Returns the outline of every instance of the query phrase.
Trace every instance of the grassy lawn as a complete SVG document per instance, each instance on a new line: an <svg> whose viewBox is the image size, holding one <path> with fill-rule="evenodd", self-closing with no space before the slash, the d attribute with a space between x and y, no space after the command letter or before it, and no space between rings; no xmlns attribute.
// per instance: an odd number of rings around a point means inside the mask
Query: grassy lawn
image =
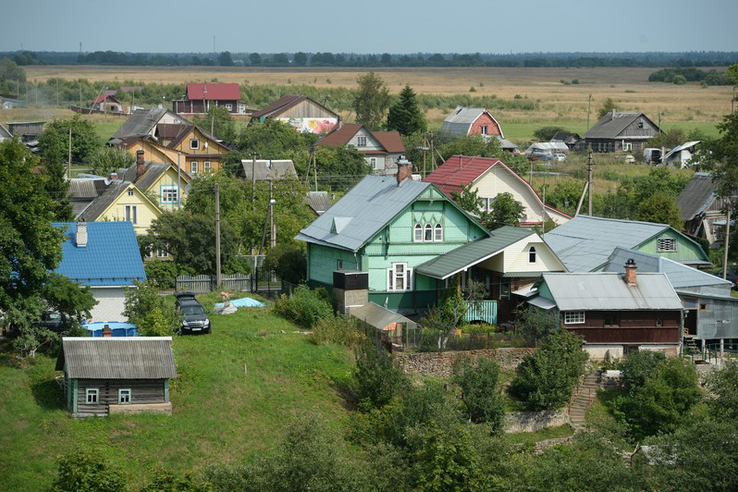
<svg viewBox="0 0 738 492"><path fill-rule="evenodd" d="M250 308L228 316L212 316L213 334L208 336L175 337L174 349L179 377L171 382L172 416L143 415L85 419L75 419L63 408L61 392L54 381L54 357L40 356L34 362L19 364L6 353L0 357L0 449L4 449L3 464L0 468L0 490L37 490L46 488L55 476L57 457L81 446L87 446L121 466L132 484L141 485L157 467L199 471L211 464L238 463L257 452L270 449L279 441L287 425L298 413L315 412L322 414L335 426L342 427L348 418L337 388L347 378L351 367L351 353L338 347L312 345L303 334L294 333L297 327L270 313L269 309ZM215 296L205 296L202 302L208 310Z"/></svg>
<svg viewBox="0 0 738 492"><path fill-rule="evenodd" d="M505 435L506 440L507 440L513 444L531 444L550 439L557 438L565 438L573 435L574 431L569 425L562 425L562 426L543 429L538 431L532 432L511 433Z"/></svg>

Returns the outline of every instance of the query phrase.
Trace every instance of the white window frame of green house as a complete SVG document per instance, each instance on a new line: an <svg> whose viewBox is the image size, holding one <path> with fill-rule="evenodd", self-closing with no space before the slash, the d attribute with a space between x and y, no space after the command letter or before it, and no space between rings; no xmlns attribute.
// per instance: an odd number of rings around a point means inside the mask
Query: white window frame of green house
<svg viewBox="0 0 738 492"><path fill-rule="evenodd" d="M118 403L119 405L130 404L132 403L132 390L130 389L119 389L118 392Z"/></svg>
<svg viewBox="0 0 738 492"><path fill-rule="evenodd" d="M421 224L417 224L414 226L413 233L413 242L423 242L423 227Z"/></svg>
<svg viewBox="0 0 738 492"><path fill-rule="evenodd" d="M426 224L424 227L424 242L433 242L433 226L430 224Z"/></svg>
<svg viewBox="0 0 738 492"><path fill-rule="evenodd" d="M565 311L564 314L564 322L566 325L577 324L584 324L586 321L586 316L584 311Z"/></svg>
<svg viewBox="0 0 738 492"><path fill-rule="evenodd" d="M191 150L197 150L200 148L200 144L198 139L190 139L189 145Z"/></svg>
<svg viewBox="0 0 738 492"><path fill-rule="evenodd" d="M176 204L178 201L178 185L160 185L160 204Z"/></svg>
<svg viewBox="0 0 738 492"><path fill-rule="evenodd" d="M407 267L407 263L393 263L391 268L387 269L387 290L390 292L406 292L412 290L412 283L413 269ZM401 281L403 288L397 288L399 281Z"/></svg>
<svg viewBox="0 0 738 492"><path fill-rule="evenodd" d="M367 145L367 137L363 135L359 135L357 138L357 147L366 147Z"/></svg>
<svg viewBox="0 0 738 492"><path fill-rule="evenodd" d="M125 220L128 221L132 222L133 225L137 224L137 205L125 205Z"/></svg>
<svg viewBox="0 0 738 492"><path fill-rule="evenodd" d="M434 227L433 243L434 242L443 242L443 226L439 223L437 223Z"/></svg>
<svg viewBox="0 0 738 492"><path fill-rule="evenodd" d="M198 161L191 161L190 166L190 174L194 175L198 173L199 172L198 168L199 164Z"/></svg>
<svg viewBox="0 0 738 492"><path fill-rule="evenodd" d="M207 172L206 173L211 171L211 162L209 161L204 161L203 164L203 172Z"/></svg>
<svg viewBox="0 0 738 492"><path fill-rule="evenodd" d="M85 400L86 404L90 405L95 404L99 404L99 388L87 388L85 394Z"/></svg>
<svg viewBox="0 0 738 492"><path fill-rule="evenodd" d="M657 252L676 252L678 248L678 241L676 237L665 237L657 239Z"/></svg>

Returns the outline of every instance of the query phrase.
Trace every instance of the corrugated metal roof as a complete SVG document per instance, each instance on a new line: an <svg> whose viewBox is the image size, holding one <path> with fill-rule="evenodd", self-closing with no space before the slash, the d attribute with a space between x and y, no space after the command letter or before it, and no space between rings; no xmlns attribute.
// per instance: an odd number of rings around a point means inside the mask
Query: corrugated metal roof
<svg viewBox="0 0 738 492"><path fill-rule="evenodd" d="M534 149L556 151L569 152L569 147L562 141L552 141L550 142L536 142L530 145L524 153L528 154L532 153Z"/></svg>
<svg viewBox="0 0 738 492"><path fill-rule="evenodd" d="M286 177L297 177L296 171L292 160L261 160L257 159L254 164L254 172L256 181L271 179L280 179ZM252 159L241 161L241 168L238 175L247 181L252 181Z"/></svg>
<svg viewBox="0 0 738 492"><path fill-rule="evenodd" d="M116 180L112 180L106 190L98 197L93 200L89 205L80 215L79 221L93 222L97 220L100 216L121 194L125 192L132 183L128 181Z"/></svg>
<svg viewBox="0 0 738 492"><path fill-rule="evenodd" d="M331 200L328 192L324 191L308 191L305 197L305 202L317 215L321 215L330 208L333 204Z"/></svg>
<svg viewBox="0 0 738 492"><path fill-rule="evenodd" d="M499 253L509 246L535 233L531 230L508 226L504 226L500 228L490 232L490 237L468 243L424 263L415 268L415 272L431 277L443 280Z"/></svg>
<svg viewBox="0 0 738 492"><path fill-rule="evenodd" d="M640 117L644 118L656 128L658 128L644 113L634 113L611 111L606 114L587 131L584 136L585 139L614 139L620 136L623 131Z"/></svg>
<svg viewBox="0 0 738 492"><path fill-rule="evenodd" d="M349 308L349 314L354 317L359 319L376 328L381 330L393 323L405 323L414 327L415 324L412 320L372 302L370 302L362 306Z"/></svg>
<svg viewBox="0 0 738 492"><path fill-rule="evenodd" d="M544 238L547 243L564 263L569 271L576 272L588 272L593 270L607 262L608 258L615 248L619 246L629 249L635 248L642 243L665 230L671 228L668 225L579 215L545 234ZM675 234L679 233L674 229Z"/></svg>
<svg viewBox="0 0 738 492"><path fill-rule="evenodd" d="M171 337L142 337L120 338L64 337L57 361L56 370L66 370L67 377L86 379L156 379L173 378L177 376L175 362L171 344Z"/></svg>
<svg viewBox="0 0 738 492"><path fill-rule="evenodd" d="M638 273L635 286L628 285L620 274L612 273L543 273L543 279L560 311L622 310L626 311L641 310L682 310L682 303L664 273Z"/></svg>
<svg viewBox="0 0 738 492"><path fill-rule="evenodd" d="M691 287L712 286L726 286L728 295L732 283L705 272L659 256L621 247L617 247L610 256L604 268L606 272L624 273L626 261L632 258L636 263L638 272L665 273L671 284L675 289Z"/></svg>
<svg viewBox="0 0 738 492"><path fill-rule="evenodd" d="M66 228L66 238L62 245L62 259L55 272L64 275L73 280L90 286L132 285L135 280L147 280L136 236L131 222L88 222L87 227L88 241L85 247L76 247L77 223L53 223L55 227Z"/></svg>
<svg viewBox="0 0 738 492"><path fill-rule="evenodd" d="M471 126L483 113L487 112L486 108L477 108L457 106L444 120L440 132L453 135L464 135L468 134ZM491 118L497 123L495 117Z"/></svg>
<svg viewBox="0 0 738 492"><path fill-rule="evenodd" d="M187 99L190 100L241 100L240 88L238 83L189 83L187 86Z"/></svg>
<svg viewBox="0 0 738 492"><path fill-rule="evenodd" d="M352 251L357 251L389 222L432 184L410 180L405 180L398 186L395 176L366 176L334 205L297 235L298 240L335 247ZM334 218L352 218L339 235L332 231Z"/></svg>
<svg viewBox="0 0 738 492"><path fill-rule="evenodd" d="M680 210L680 218L685 221L691 220L705 210L712 204L716 197L716 184L711 173L695 173L687 185L677 198L676 202Z"/></svg>
<svg viewBox="0 0 738 492"><path fill-rule="evenodd" d="M116 132L113 136L113 138L123 139L131 137L138 137L150 134L154 127L168 111L163 108L153 108L148 110L144 109L134 111L130 116Z"/></svg>
<svg viewBox="0 0 738 492"><path fill-rule="evenodd" d="M702 141L690 141L676 147L672 149L668 152L666 154L663 158L663 160L667 160L673 155L677 153L695 146Z"/></svg>
<svg viewBox="0 0 738 492"><path fill-rule="evenodd" d="M107 187L106 179L101 177L99 178L86 178L84 179L74 178L69 181L70 186L69 191L71 196L76 199L92 199L96 198L104 192Z"/></svg>
<svg viewBox="0 0 738 492"><path fill-rule="evenodd" d="M376 139L385 149L389 153L405 153L405 147L399 132L395 131L387 131L385 132L372 132L372 134Z"/></svg>

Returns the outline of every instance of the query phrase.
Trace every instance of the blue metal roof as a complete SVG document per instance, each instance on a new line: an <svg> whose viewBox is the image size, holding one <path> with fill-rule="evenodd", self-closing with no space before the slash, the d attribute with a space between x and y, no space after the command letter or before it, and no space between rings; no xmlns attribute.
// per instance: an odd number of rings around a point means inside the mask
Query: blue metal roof
<svg viewBox="0 0 738 492"><path fill-rule="evenodd" d="M65 228L66 239L62 246L62 260L55 271L85 285L98 286L132 285L135 280L146 281L146 276L135 233L131 222L89 222L87 226L87 246L76 247L77 223L53 223L55 227Z"/></svg>

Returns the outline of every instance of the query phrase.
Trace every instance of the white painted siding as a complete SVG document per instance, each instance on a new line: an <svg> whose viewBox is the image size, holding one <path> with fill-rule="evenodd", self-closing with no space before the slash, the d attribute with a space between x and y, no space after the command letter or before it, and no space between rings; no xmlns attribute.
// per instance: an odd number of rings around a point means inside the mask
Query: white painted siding
<svg viewBox="0 0 738 492"><path fill-rule="evenodd" d="M366 152L367 151L383 151L385 150L383 146L367 131L362 127L350 140L347 145L351 145L357 148L357 150ZM366 145L361 147L358 144L358 140L359 136L366 137Z"/></svg>
<svg viewBox="0 0 738 492"><path fill-rule="evenodd" d="M95 299L98 303L91 311L91 321L125 321L128 319L123 316L125 296L125 287L119 287L104 288L98 287L92 287L91 291Z"/></svg>
<svg viewBox="0 0 738 492"><path fill-rule="evenodd" d="M564 267L551 250L536 234L527 238L512 245L505 250L504 261L504 272L560 272L565 271ZM534 247L536 252L536 259L535 263L529 263L529 253L530 247Z"/></svg>

